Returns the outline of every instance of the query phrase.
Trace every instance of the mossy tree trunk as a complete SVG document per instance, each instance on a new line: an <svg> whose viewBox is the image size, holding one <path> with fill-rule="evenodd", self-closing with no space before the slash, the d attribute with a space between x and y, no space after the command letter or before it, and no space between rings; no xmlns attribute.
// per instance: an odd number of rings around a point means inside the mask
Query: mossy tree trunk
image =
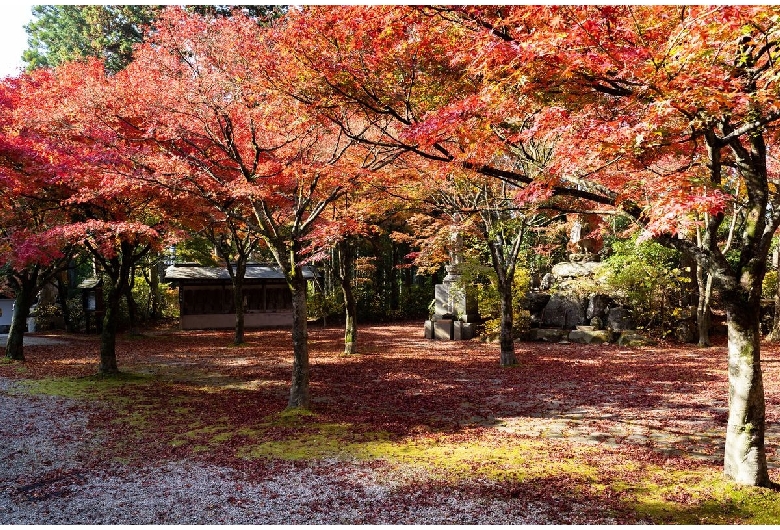
<svg viewBox="0 0 780 530"><path fill-rule="evenodd" d="M107 375L119 373L116 355L116 342L118 327L118 322L120 311L120 303L124 290L119 282L112 278L110 283L104 282L104 293L105 311L103 317L103 322L100 343L100 362L98 370L100 374Z"/></svg>
<svg viewBox="0 0 780 530"><path fill-rule="evenodd" d="M767 467L765 447L765 401L762 372L760 364L760 331L759 327L760 303L753 300L742 303L732 302L727 306L728 330L729 412L725 446L724 471L727 476L741 484L764 486L770 485Z"/></svg>
<svg viewBox="0 0 780 530"><path fill-rule="evenodd" d="M6 358L21 361L25 360L23 348L24 335L26 328L26 321L30 314L30 310L36 295L38 287L39 268L35 266L21 274L14 275L13 282L15 285L16 297L14 305L14 311L6 345L5 354Z"/></svg>
<svg viewBox="0 0 780 530"><path fill-rule="evenodd" d="M309 408L310 400L309 381L310 377L307 321L308 317L307 302L307 286L301 266L296 266L288 275L288 283L292 296L293 322L292 330L293 350L293 364L292 377L288 408Z"/></svg>
<svg viewBox="0 0 780 530"><path fill-rule="evenodd" d="M307 283L303 271L303 245L313 229L315 223L326 207L334 202L344 194L344 189L338 185L323 193L319 189L319 177L315 176L304 185L298 183L297 189L289 196L294 197L292 204L285 206L283 216L276 205L260 200L254 201L252 206L258 226L250 228L265 241L269 250L284 273L292 299L293 321L292 330L293 352L293 367L288 409L308 409L311 404L309 382L310 375L308 341L308 330Z"/></svg>
<svg viewBox="0 0 780 530"><path fill-rule="evenodd" d="M338 246L339 266L338 272L345 305L345 316L344 355L351 355L357 353L357 336L358 332L356 319L357 313L357 303L354 295L352 273L355 256L353 242L347 239L340 241Z"/></svg>
<svg viewBox="0 0 780 530"><path fill-rule="evenodd" d="M500 299L500 332L499 336L500 348L500 366L505 367L517 365L518 361L515 352L513 332L513 301L514 259L508 264L501 245L491 241L489 245L493 267L497 275L497 280Z"/></svg>
<svg viewBox="0 0 780 530"><path fill-rule="evenodd" d="M100 357L99 373L105 375L111 375L119 372L116 356L116 343L120 311L120 301L130 289L130 278L134 265L140 261L151 249L151 245L145 245L135 244L128 241L121 241L115 255L109 258L105 256L93 245L86 243L87 248L100 265L104 275L103 288L105 311L103 318L103 328L101 332Z"/></svg>

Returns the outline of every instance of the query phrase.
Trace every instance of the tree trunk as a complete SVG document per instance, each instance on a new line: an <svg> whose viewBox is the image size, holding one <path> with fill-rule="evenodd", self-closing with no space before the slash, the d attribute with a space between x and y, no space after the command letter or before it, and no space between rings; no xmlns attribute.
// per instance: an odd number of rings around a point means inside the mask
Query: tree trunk
<svg viewBox="0 0 780 530"><path fill-rule="evenodd" d="M500 340L500 363L502 367L514 366L519 363L515 354L515 348L513 334L513 292L511 279L507 278L504 282L499 282L499 286L501 299L500 309L501 313Z"/></svg>
<svg viewBox="0 0 780 530"><path fill-rule="evenodd" d="M727 307L728 323L729 413L725 447L724 471L727 476L737 482L743 484L768 487L770 483L768 474L764 441L765 431L765 406L762 373L760 365L760 330L759 325L760 303L756 302L741 304L731 304Z"/></svg>
<svg viewBox="0 0 780 530"><path fill-rule="evenodd" d="M105 375L118 373L118 369L116 357L116 348L117 324L120 308L120 301L123 294L121 288L118 288L114 285L109 285L104 281L104 289L108 289L105 295L105 313L103 319L103 326L101 334L99 373Z"/></svg>
<svg viewBox="0 0 780 530"><path fill-rule="evenodd" d="M347 275L341 279L341 283L345 304L345 344L344 355L356 354L357 331L356 318L356 300L352 288L351 278Z"/></svg>
<svg viewBox="0 0 780 530"><path fill-rule="evenodd" d="M235 312L236 317L234 338L233 344L237 346L244 343L245 337L245 322L244 299L243 289L246 265L239 262L236 267L236 271L233 280L233 288Z"/></svg>
<svg viewBox="0 0 780 530"><path fill-rule="evenodd" d="M351 273L354 260L354 256L353 247L350 241L344 240L339 245L339 277L345 304L345 344L344 355L351 355L356 353L357 333L356 315L357 313L357 305L352 286L352 275Z"/></svg>
<svg viewBox="0 0 780 530"><path fill-rule="evenodd" d="M26 327L26 321L29 316L32 303L35 296L36 275L32 278L18 278L19 289L17 290L12 321L7 340L6 349L6 358L21 361L25 361L23 350L23 340Z"/></svg>
<svg viewBox="0 0 780 530"><path fill-rule="evenodd" d="M711 345L709 335L711 315L711 309L710 305L712 289L712 280L710 275L705 271L703 267L697 267L697 282L699 290L697 309L698 347L708 347Z"/></svg>
<svg viewBox="0 0 780 530"><path fill-rule="evenodd" d="M288 282L292 296L293 316L292 334L294 359L290 394L288 408L309 408L310 404L309 377L309 363L307 317L306 283L300 266L296 265Z"/></svg>

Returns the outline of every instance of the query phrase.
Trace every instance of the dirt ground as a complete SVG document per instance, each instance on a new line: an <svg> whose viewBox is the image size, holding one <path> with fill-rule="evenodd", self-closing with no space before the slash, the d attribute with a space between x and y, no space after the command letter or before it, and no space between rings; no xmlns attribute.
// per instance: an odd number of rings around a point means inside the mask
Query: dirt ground
<svg viewBox="0 0 780 530"><path fill-rule="evenodd" d="M727 411L726 352L723 344L707 349L669 343L643 348L566 344L517 343L520 366L509 369L498 367L498 345L478 341L438 342L424 340L420 323L364 326L359 335L359 356L343 357L342 329L310 327L312 412L303 415L285 412L292 365L290 335L286 330L250 330L245 346L231 346L231 332L160 330L119 339L118 363L125 375L117 380L97 379L98 337L57 333L28 335L25 363L0 364L0 375L14 382L8 396L52 395L68 400L68 413L83 417L91 439L100 439L78 466L105 470L113 462L135 469L178 462L243 472L254 481L275 479L280 465L305 470L320 480L370 473L373 487L390 488L369 513L347 517L346 522L690 522L762 522L762 506L777 513L778 498L767 490L749 494L724 482L720 476ZM780 437L777 421L780 402L780 348L765 344L762 354L767 405L767 443L771 477L780 480L776 450ZM463 499L480 500L470 513L462 514ZM434 499L439 512L433 515L419 508ZM461 512L440 511L455 498ZM252 517L236 516L225 521L253 522ZM127 522L156 522L152 519L121 520ZM340 522L332 516L319 522Z"/></svg>

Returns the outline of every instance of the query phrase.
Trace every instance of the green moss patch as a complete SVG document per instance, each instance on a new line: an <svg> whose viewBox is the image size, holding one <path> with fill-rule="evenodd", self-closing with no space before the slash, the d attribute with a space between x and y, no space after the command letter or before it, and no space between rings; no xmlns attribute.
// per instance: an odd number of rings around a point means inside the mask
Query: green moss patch
<svg viewBox="0 0 780 530"><path fill-rule="evenodd" d="M638 517L657 523L690 524L750 524L773 525L780 524L780 492L771 489L741 486L725 479L720 470L709 469L686 471L672 471L656 468L640 478L631 488L635 496L634 509Z"/></svg>
<svg viewBox="0 0 780 530"><path fill-rule="evenodd" d="M74 399L105 399L111 396L116 397L116 391L130 385L139 385L148 384L154 376L131 373L120 373L112 375L96 375L78 378L54 378L34 380L24 380L17 386L17 392L33 395L47 395L63 397Z"/></svg>

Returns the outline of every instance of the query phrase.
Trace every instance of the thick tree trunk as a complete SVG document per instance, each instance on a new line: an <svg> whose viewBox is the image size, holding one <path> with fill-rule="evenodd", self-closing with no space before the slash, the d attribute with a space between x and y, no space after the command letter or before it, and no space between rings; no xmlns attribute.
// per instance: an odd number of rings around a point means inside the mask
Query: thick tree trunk
<svg viewBox="0 0 780 530"><path fill-rule="evenodd" d="M306 282L303 276L300 266L296 266L292 273L293 277L289 281L289 285L292 295L293 317L292 337L293 341L293 353L294 357L291 387L288 408L309 408L310 404L309 377L309 363L307 317Z"/></svg>
<svg viewBox="0 0 780 530"><path fill-rule="evenodd" d="M515 352L515 347L513 335L513 292L511 279L507 278L506 281L499 282L499 286L501 298L500 310L501 314L500 339L500 363L502 367L513 366L519 364Z"/></svg>
<svg viewBox="0 0 780 530"><path fill-rule="evenodd" d="M121 290L109 285L105 287L108 291L105 297L105 313L103 319L103 326L101 334L99 374L107 375L118 373L118 369L116 357L116 341L120 304L120 300L123 294Z"/></svg>
<svg viewBox="0 0 780 530"><path fill-rule="evenodd" d="M759 302L748 304L732 304L727 308L728 320L729 415L725 447L724 472L728 477L741 484L769 487L770 483L768 474L764 441L765 431L765 405L760 356Z"/></svg>
<svg viewBox="0 0 780 530"><path fill-rule="evenodd" d="M19 282L19 288L16 293L15 308L7 340L5 357L9 359L21 361L25 361L23 350L23 341L27 318L29 317L31 305L35 296L35 290L36 280L26 278Z"/></svg>

